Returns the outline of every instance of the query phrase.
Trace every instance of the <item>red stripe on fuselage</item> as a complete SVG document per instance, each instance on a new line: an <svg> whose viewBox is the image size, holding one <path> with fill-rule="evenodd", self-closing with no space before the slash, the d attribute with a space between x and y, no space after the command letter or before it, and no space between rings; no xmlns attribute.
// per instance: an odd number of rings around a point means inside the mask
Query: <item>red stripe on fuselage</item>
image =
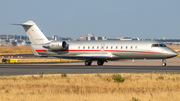
<svg viewBox="0 0 180 101"><path fill-rule="evenodd" d="M103 51L110 52L124 52L137 53L147 53L160 54L168 54L166 53L157 52L153 52L141 51L131 51L119 50L105 50Z"/></svg>
<svg viewBox="0 0 180 101"><path fill-rule="evenodd" d="M100 50L61 50L64 51L102 51Z"/></svg>
<svg viewBox="0 0 180 101"><path fill-rule="evenodd" d="M38 52L46 52L48 50L35 50Z"/></svg>
<svg viewBox="0 0 180 101"><path fill-rule="evenodd" d="M103 50L106 52L123 52L136 53L146 53L159 54L168 54L168 53L154 52L140 51L130 51L126 50L128 51L124 50ZM59 50L59 52L62 51L75 51L77 52L80 51L78 52L85 51L91 52L89 51L93 52L96 51L100 51L102 50ZM46 52L48 50L35 50L38 52Z"/></svg>

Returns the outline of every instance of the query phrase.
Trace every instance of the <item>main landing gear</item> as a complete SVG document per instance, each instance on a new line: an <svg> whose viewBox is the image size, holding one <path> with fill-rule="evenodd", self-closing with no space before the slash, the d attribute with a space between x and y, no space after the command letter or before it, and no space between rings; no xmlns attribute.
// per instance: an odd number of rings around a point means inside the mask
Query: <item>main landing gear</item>
<svg viewBox="0 0 180 101"><path fill-rule="evenodd" d="M97 62L98 66L102 66L104 64L104 60L98 60Z"/></svg>
<svg viewBox="0 0 180 101"><path fill-rule="evenodd" d="M90 66L92 62L92 60L86 60L85 62L85 66Z"/></svg>
<svg viewBox="0 0 180 101"><path fill-rule="evenodd" d="M103 62L108 62L105 60L98 60L97 63L98 66L101 66L105 63ZM92 62L92 60L86 60L85 62L85 66L90 66Z"/></svg>
<svg viewBox="0 0 180 101"><path fill-rule="evenodd" d="M162 62L162 66L166 66L166 59L163 59Z"/></svg>
<svg viewBox="0 0 180 101"><path fill-rule="evenodd" d="M97 62L98 66L102 66L104 63L105 62L109 62L106 60L98 60Z"/></svg>

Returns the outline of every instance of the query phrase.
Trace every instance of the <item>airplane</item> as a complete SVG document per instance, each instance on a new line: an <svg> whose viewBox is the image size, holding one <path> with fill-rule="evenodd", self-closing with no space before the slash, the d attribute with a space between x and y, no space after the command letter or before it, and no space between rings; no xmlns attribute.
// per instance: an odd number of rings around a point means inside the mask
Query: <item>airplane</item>
<svg viewBox="0 0 180 101"><path fill-rule="evenodd" d="M75 59L84 60L86 66L90 66L93 61L97 61L97 65L101 66L106 62L109 60L131 59L162 59L162 66L166 66L166 59L174 57L178 55L176 52L162 43L157 41L143 41L137 40L123 41L119 40L113 41L104 40L98 41L49 41L38 27L33 21L28 21L22 24L10 24L13 25L19 25L23 26L24 29L28 36L30 40L32 49L35 56L49 57L53 57L71 59Z"/></svg>

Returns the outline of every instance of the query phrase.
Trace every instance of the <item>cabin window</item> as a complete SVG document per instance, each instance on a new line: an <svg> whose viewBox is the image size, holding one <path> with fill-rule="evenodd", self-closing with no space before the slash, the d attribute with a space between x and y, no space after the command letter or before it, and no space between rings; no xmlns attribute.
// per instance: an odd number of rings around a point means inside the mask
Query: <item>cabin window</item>
<svg viewBox="0 0 180 101"><path fill-rule="evenodd" d="M80 46L77 48L80 49Z"/></svg>
<svg viewBox="0 0 180 101"><path fill-rule="evenodd" d="M113 49L113 46L111 46L111 49Z"/></svg>
<svg viewBox="0 0 180 101"><path fill-rule="evenodd" d="M92 49L94 49L94 46L92 46Z"/></svg>
<svg viewBox="0 0 180 101"><path fill-rule="evenodd" d="M135 49L137 49L137 46L135 46Z"/></svg>
<svg viewBox="0 0 180 101"><path fill-rule="evenodd" d="M108 49L108 46L106 46L106 49Z"/></svg>
<svg viewBox="0 0 180 101"><path fill-rule="evenodd" d="M131 46L131 49L133 49L133 46Z"/></svg>
<svg viewBox="0 0 180 101"><path fill-rule="evenodd" d="M88 49L90 49L90 46L88 46Z"/></svg>
<svg viewBox="0 0 180 101"><path fill-rule="evenodd" d="M99 49L99 46L97 46L97 49Z"/></svg>
<svg viewBox="0 0 180 101"><path fill-rule="evenodd" d="M121 46L121 49L123 49L123 46Z"/></svg>
<svg viewBox="0 0 180 101"><path fill-rule="evenodd" d="M83 46L83 49L85 49L85 46Z"/></svg>
<svg viewBox="0 0 180 101"><path fill-rule="evenodd" d="M128 49L128 46L126 46L126 49Z"/></svg>
<svg viewBox="0 0 180 101"><path fill-rule="evenodd" d="M118 46L116 46L116 49L118 49Z"/></svg>

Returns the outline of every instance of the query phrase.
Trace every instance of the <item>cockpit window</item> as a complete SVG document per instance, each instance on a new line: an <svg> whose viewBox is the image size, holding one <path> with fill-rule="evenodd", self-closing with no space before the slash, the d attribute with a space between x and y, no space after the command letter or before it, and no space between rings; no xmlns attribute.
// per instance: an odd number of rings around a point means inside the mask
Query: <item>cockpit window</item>
<svg viewBox="0 0 180 101"><path fill-rule="evenodd" d="M152 47L166 47L166 45L162 44L152 44Z"/></svg>
<svg viewBox="0 0 180 101"><path fill-rule="evenodd" d="M158 44L162 47L166 47L166 45L162 44Z"/></svg>
<svg viewBox="0 0 180 101"><path fill-rule="evenodd" d="M159 47L159 45L157 44L152 44L152 47Z"/></svg>

